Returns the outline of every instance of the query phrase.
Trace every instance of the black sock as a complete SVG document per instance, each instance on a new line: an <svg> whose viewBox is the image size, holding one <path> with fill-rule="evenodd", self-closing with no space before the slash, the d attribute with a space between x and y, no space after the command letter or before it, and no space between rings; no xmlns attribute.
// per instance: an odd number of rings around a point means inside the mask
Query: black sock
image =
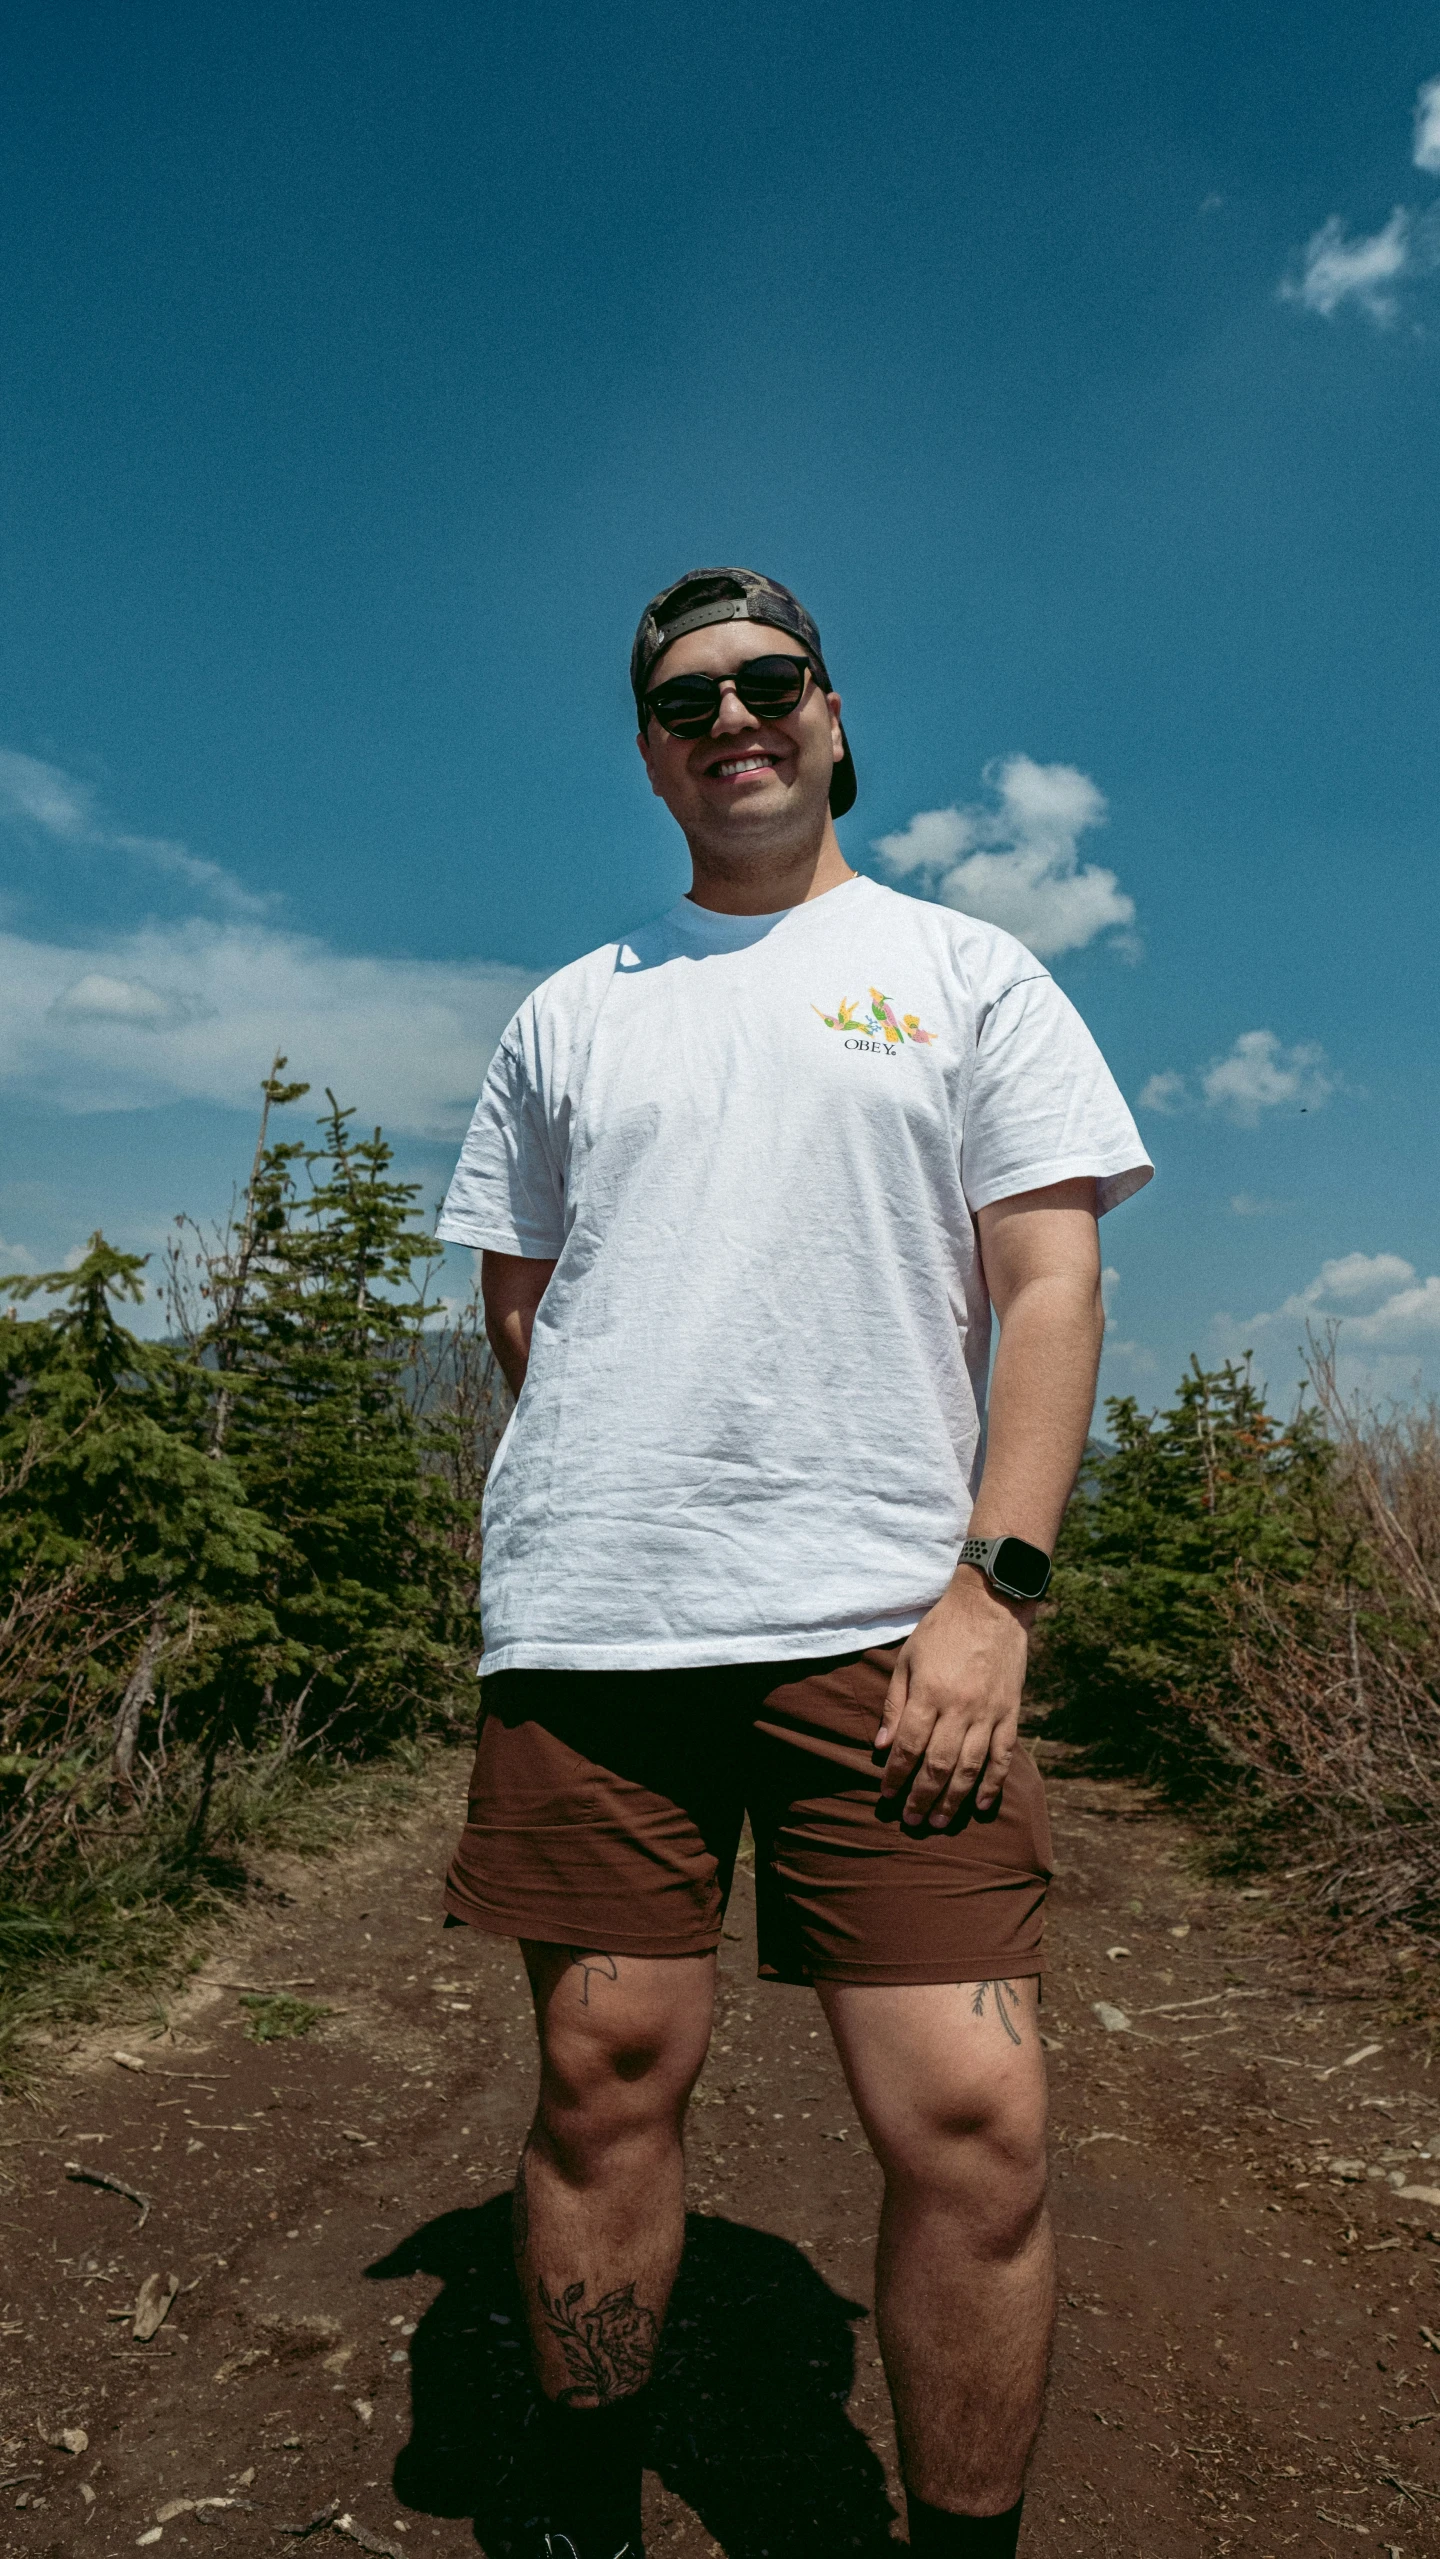
<svg viewBox="0 0 1440 2559"><path fill-rule="evenodd" d="M641 2553L641 2480L650 2404L649 2386L606 2405L580 2409L541 2397L539 2447L542 2468L541 2491L550 2531L568 2537L579 2559L612 2559L628 2543L634 2559Z"/></svg>
<svg viewBox="0 0 1440 2559"><path fill-rule="evenodd" d="M1023 2498L1002 2514L982 2516L948 2512L928 2504L907 2490L910 2548L916 2559L1015 2559L1022 2511Z"/></svg>

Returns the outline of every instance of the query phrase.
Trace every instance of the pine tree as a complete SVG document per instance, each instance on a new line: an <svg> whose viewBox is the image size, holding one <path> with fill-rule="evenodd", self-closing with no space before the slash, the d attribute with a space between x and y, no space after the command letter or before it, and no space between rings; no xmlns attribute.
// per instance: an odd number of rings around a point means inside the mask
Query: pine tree
<svg viewBox="0 0 1440 2559"><path fill-rule="evenodd" d="M248 1697L231 1704L251 1732L273 1722L285 1750L323 1729L338 1745L382 1738L465 1693L478 1639L466 1546L470 1522L438 1471L448 1425L416 1414L410 1354L430 1311L414 1278L441 1249L413 1220L419 1186L397 1182L382 1131L360 1140L332 1093L319 1147L269 1139L269 1113L309 1088L282 1083L283 1056L267 1078L260 1141L241 1216L225 1250L210 1257L206 1283L211 1313L195 1345L212 1403L206 1445L223 1453L278 1541L263 1578L274 1634L256 1646L247 1668Z"/></svg>
<svg viewBox="0 0 1440 2559"><path fill-rule="evenodd" d="M134 1643L118 1667L110 1767L123 1788L132 1786L138 1735L164 1663L172 1691L194 1692L219 1678L222 1657L265 1632L265 1614L254 1605L258 1576L275 1539L249 1504L234 1468L209 1462L197 1442L203 1410L187 1365L166 1345L139 1341L118 1322L114 1305L143 1297L142 1258L117 1251L97 1232L76 1269L7 1279L0 1286L14 1301L49 1296L60 1303L37 1320L21 1321L13 1309L0 1318L0 1596L66 1580L77 1606L97 1607L113 1627L130 1629Z"/></svg>
<svg viewBox="0 0 1440 2559"><path fill-rule="evenodd" d="M1058 1545L1051 1604L1037 1642L1032 1692L1062 1709L1051 1728L1101 1746L1108 1763L1206 1782L1223 1747L1204 1718L1203 1703L1224 1691L1233 1637L1226 1604L1239 1572L1286 1583L1303 1578L1332 1527L1327 1492L1333 1458L1321 1421L1309 1407L1284 1426L1269 1412L1245 1362L1207 1372L1194 1360L1170 1409L1147 1416L1131 1396L1107 1403L1110 1445L1093 1444Z"/></svg>

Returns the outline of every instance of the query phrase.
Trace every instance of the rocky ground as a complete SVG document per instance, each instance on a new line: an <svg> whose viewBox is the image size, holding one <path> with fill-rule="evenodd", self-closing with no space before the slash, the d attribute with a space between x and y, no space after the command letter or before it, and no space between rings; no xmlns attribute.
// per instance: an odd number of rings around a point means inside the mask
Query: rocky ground
<svg viewBox="0 0 1440 2559"><path fill-rule="evenodd" d="M0 2126L0 2547L18 2554L281 2550L298 2544L507 2558L527 2514L527 2372L507 2251L508 2184L533 2097L533 2038L519 1961L508 1947L438 1925L437 1881L460 1810L464 1759L438 1766L409 1821L327 1865L271 1865L266 1890L164 2014L79 2042ZM1060 1863L1043 2022L1053 2061L1055 2198L1064 2289L1053 2396L1026 2513L1026 2559L1373 2551L1409 2559L1440 2547L1440 2075L1363 1980L1317 1975L1264 1898L1197 1882L1185 1832L1138 1791L1086 1779L1046 1747ZM722 2016L691 2124L691 2231L660 2378L647 2532L656 2559L879 2551L897 2527L893 2449L868 2308L877 2180L810 1994L754 1983L749 1881L742 1875L724 1945ZM240 1986L284 1990L329 2011L302 2040L252 2041ZM149 2341L134 2335L138 2296L160 2310L178 2287Z"/></svg>

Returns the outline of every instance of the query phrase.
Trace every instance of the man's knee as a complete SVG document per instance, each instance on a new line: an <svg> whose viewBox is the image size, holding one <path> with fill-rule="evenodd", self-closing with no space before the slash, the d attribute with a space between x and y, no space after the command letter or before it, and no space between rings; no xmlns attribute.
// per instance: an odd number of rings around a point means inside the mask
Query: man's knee
<svg viewBox="0 0 1440 2559"><path fill-rule="evenodd" d="M1044 2214L1047 2180L1044 2088L1012 2079L1002 2088L964 2085L932 2087L872 2127L871 2140L894 2201L951 2214L978 2256L1008 2256L1020 2252L1032 2238Z"/></svg>
<svg viewBox="0 0 1440 2559"><path fill-rule="evenodd" d="M686 2104L705 2057L710 2025L710 1972L698 1976L683 1959L662 1963L547 1947L526 1950L535 1994L542 2067L537 2129L560 2167L580 2174L615 2147L677 2140Z"/></svg>

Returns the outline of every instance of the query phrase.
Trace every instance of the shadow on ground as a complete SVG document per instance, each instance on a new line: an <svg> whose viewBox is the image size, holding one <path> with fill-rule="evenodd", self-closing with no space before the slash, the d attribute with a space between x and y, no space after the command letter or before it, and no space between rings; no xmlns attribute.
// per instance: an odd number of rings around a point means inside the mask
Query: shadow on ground
<svg viewBox="0 0 1440 2559"><path fill-rule="evenodd" d="M868 2314L829 2287L799 2249L778 2237L717 2216L691 2215L654 2388L654 2417L648 2463L733 2559L793 2559L825 2551L873 2555L891 2548L892 2512L879 2459L845 2414L855 2369L855 2323ZM535 2397L510 2246L509 2196L429 2221L366 2271L376 2282L425 2272L444 2286L417 2328L411 2347L412 2431L393 2474L396 2497L414 2512L473 2519L477 2541L491 2559L533 2549L544 2496L533 2466Z"/></svg>

